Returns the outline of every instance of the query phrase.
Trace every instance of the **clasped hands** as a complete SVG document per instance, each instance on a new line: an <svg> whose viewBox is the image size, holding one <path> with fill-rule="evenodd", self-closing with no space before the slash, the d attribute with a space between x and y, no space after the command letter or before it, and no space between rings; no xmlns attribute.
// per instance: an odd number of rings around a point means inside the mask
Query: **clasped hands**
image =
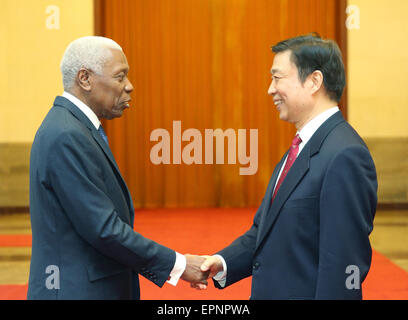
<svg viewBox="0 0 408 320"><path fill-rule="evenodd" d="M186 260L186 268L184 272L180 278L186 281L191 283L191 287L201 290L206 289L208 283L207 279L214 277L218 273L223 270L223 265L221 261L218 257L214 256L202 256L187 254L185 254Z"/></svg>

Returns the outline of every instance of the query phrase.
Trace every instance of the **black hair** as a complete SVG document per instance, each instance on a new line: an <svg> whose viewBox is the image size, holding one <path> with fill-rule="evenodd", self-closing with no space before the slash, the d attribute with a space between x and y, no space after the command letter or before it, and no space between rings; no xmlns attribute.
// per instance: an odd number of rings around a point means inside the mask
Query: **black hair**
<svg viewBox="0 0 408 320"><path fill-rule="evenodd" d="M272 47L273 53L278 53L291 50L291 61L297 66L299 77L302 83L306 80L307 76L317 70L321 71L323 75L323 84L330 99L339 103L346 83L345 76L345 72L341 52L337 44L332 40L324 40L316 33L299 36L281 41Z"/></svg>

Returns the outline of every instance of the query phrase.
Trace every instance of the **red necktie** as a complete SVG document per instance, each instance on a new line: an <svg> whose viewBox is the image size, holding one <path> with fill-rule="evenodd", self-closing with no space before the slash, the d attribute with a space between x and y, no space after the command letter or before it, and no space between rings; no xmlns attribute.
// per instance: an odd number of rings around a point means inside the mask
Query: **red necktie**
<svg viewBox="0 0 408 320"><path fill-rule="evenodd" d="M286 176L292 165L296 159L301 141L302 141L298 134L296 135L293 140L284 168L281 174L277 184L275 188L272 200L273 201L275 197L277 192Z"/></svg>

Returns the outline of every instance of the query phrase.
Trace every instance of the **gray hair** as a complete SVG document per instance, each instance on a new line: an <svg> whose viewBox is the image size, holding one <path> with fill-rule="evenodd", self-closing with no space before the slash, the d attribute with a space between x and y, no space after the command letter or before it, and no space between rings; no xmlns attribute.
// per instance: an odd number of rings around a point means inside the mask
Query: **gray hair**
<svg viewBox="0 0 408 320"><path fill-rule="evenodd" d="M98 74L102 74L103 67L110 55L109 49L117 49L123 51L121 47L114 41L108 38L97 36L85 36L77 39L70 43L65 51L60 65L60 69L62 74L64 91L66 91L72 88L79 70L82 68L87 68Z"/></svg>

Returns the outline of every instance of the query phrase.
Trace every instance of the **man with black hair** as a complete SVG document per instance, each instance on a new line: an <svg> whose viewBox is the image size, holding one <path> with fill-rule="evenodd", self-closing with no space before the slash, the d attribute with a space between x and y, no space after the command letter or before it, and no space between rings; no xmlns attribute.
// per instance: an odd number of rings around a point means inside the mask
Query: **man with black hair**
<svg viewBox="0 0 408 320"><path fill-rule="evenodd" d="M200 269L210 272L216 287L222 289L244 278L252 275L251 299L362 299L362 284L369 270L372 252L369 239L377 204L377 180L375 167L368 148L354 129L345 120L337 107L345 85L345 73L340 51L335 42L322 39L314 34L283 40L271 48L275 55L271 70L272 80L267 94L272 96L281 120L295 124L297 131L290 148L275 167L264 197L249 230L230 245L205 261ZM191 286L203 289L206 285L197 283Z"/></svg>

